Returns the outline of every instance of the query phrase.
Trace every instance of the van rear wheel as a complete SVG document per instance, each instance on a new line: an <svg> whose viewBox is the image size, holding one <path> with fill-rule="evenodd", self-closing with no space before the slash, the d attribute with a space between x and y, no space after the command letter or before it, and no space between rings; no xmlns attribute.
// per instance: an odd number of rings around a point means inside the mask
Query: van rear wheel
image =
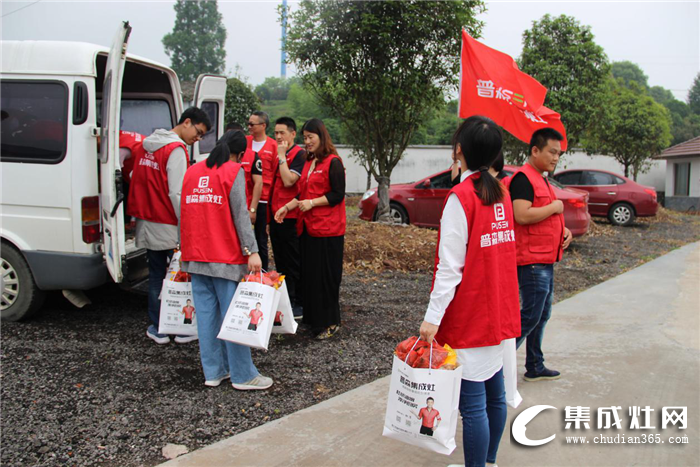
<svg viewBox="0 0 700 467"><path fill-rule="evenodd" d="M0 305L0 318L4 321L17 321L29 318L41 308L46 294L37 287L30 269L25 259L18 250L3 242L0 254L0 266L2 295Z"/></svg>

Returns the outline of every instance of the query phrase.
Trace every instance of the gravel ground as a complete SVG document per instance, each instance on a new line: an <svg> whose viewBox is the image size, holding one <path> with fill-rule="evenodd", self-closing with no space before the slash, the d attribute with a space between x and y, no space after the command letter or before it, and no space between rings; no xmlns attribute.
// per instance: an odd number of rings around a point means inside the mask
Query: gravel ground
<svg viewBox="0 0 700 467"><path fill-rule="evenodd" d="M269 352L254 351L254 360L261 373L275 378L275 385L267 392L237 392L228 383L213 389L204 386L196 343L158 346L145 337L147 309L145 296L124 292L112 284L89 292L93 305L82 310L75 309L59 294L50 294L43 311L29 323L2 323L1 372L1 463L8 466L63 465L151 466L165 460L160 453L166 443L182 444L193 450L283 416L389 374L392 350L400 340L417 333L428 299L431 280L429 273L381 272L354 272L344 277L341 294L343 326L340 333L329 341L317 341L303 328L294 336L273 336ZM596 223L590 236L575 240L564 260L556 268L557 301L587 288L682 245L700 239L700 217L667 213L654 221L641 221L629 228L614 227L604 223Z"/></svg>

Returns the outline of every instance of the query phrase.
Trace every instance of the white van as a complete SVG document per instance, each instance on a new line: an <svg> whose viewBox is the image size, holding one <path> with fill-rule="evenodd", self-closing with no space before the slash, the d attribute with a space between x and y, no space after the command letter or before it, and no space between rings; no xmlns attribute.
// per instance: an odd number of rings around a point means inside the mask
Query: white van
<svg viewBox="0 0 700 467"><path fill-rule="evenodd" d="M155 62L125 53L131 28L128 23L122 23L111 49L93 44L51 41L3 41L0 76L1 126L0 170L2 179L0 220L2 283L1 318L11 320L26 318L39 309L47 290L86 290L104 284L109 278L126 286L142 282L147 276L145 250L136 250L133 239L125 230L122 177L119 158L119 131L124 130L149 135L157 128L174 128L183 110L180 82L172 69ZM209 152L223 131L224 102L226 77L203 75L196 82L194 104L209 113L214 128L189 150L192 159L200 159Z"/></svg>

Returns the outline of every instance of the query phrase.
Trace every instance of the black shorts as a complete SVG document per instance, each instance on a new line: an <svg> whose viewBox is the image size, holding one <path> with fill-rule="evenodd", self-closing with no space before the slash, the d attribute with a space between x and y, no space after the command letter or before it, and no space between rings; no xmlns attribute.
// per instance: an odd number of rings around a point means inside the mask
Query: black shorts
<svg viewBox="0 0 700 467"><path fill-rule="evenodd" d="M192 319L185 318L184 320L184 324L192 324Z"/></svg>
<svg viewBox="0 0 700 467"><path fill-rule="evenodd" d="M256 331L257 329L257 324L250 323L248 327L248 330L251 330Z"/></svg>
<svg viewBox="0 0 700 467"><path fill-rule="evenodd" d="M277 322L277 321L273 323L273 326L282 326L282 323L281 322Z"/></svg>
<svg viewBox="0 0 700 467"><path fill-rule="evenodd" d="M429 436L433 436L434 429L424 426L421 426L420 430L420 434L428 435Z"/></svg>

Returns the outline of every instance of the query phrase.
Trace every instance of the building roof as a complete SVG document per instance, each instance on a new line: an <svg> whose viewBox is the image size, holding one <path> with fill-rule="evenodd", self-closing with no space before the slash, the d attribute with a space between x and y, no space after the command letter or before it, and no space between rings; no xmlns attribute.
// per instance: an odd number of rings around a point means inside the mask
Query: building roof
<svg viewBox="0 0 700 467"><path fill-rule="evenodd" d="M700 136L694 138L678 144L667 149L660 154L653 157L657 159L666 159L682 157L687 157L700 156Z"/></svg>

